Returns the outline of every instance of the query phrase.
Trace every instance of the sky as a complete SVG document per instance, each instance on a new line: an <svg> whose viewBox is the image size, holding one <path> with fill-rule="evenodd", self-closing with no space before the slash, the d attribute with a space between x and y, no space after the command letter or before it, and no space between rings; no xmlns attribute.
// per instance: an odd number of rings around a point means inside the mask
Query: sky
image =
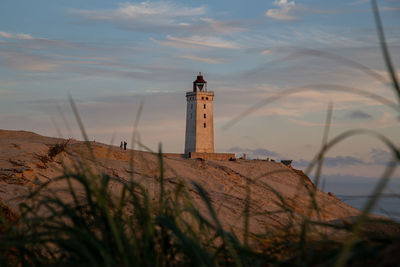
<svg viewBox="0 0 400 267"><path fill-rule="evenodd" d="M118 145L121 140L131 140L133 126L141 102L143 107L138 126L140 141L155 151L161 141L164 151L182 153L184 149L186 106L185 92L189 91L197 73L201 71L208 82L208 89L215 92L214 109L215 148L217 152L245 153L253 158L293 159L295 167L304 168L320 149L328 107L333 105L329 139L351 129L362 128L375 131L387 137L396 145L400 145L400 114L388 104L354 93L354 89L375 94L390 102L397 103L383 59L369 1L359 0L350 1L278 0L160 1L50 0L31 1L0 0L0 129L33 131L48 136L83 139L68 101L69 94L74 100L91 140ZM391 157L391 151L375 137L362 135L345 139L326 153L323 172L326 177L377 180ZM383 0L378 2L388 46L395 68L400 69L400 2L396 0ZM262 102L270 97L290 90L296 91L268 104ZM396 185L392 185L400 191L400 175L398 170L394 175Z"/></svg>

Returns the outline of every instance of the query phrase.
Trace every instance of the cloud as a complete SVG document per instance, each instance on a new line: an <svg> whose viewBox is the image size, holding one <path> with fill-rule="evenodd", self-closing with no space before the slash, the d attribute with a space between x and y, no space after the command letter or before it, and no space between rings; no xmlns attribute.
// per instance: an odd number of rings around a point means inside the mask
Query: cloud
<svg viewBox="0 0 400 267"><path fill-rule="evenodd" d="M374 148L371 151L371 159L373 163L382 165L386 165L393 157L392 153L389 152L385 150Z"/></svg>
<svg viewBox="0 0 400 267"><path fill-rule="evenodd" d="M265 49L260 52L262 55L269 55L273 53L271 49Z"/></svg>
<svg viewBox="0 0 400 267"><path fill-rule="evenodd" d="M186 77L194 72L187 68L178 68L170 64L166 65L159 64L153 65L125 63L126 54L133 55L134 52L140 53L153 52L152 48L120 47L122 46L112 47L94 46L90 44L70 42L66 42L54 39L37 38L31 35L31 39L18 39L17 42L13 41L7 41L1 42L2 48L0 52L1 61L0 66L6 67L11 69L34 72L53 72L57 69L57 74L65 73L83 76L120 77L134 79L140 79L150 81L167 80L171 81L176 79L170 79L172 73L180 73L174 77ZM3 31L2 35L15 39L17 35ZM54 50L61 46L68 49L63 50ZM50 51L57 51L57 53L49 52ZM50 76L41 76L43 78Z"/></svg>
<svg viewBox="0 0 400 267"><path fill-rule="evenodd" d="M329 167L339 167L348 166L367 165L371 166L382 165L386 165L393 157L392 153L381 149L373 148L369 154L371 159L365 160L357 157L351 156L345 156L325 157L323 162L324 166ZM301 159L294 162L295 166L303 167L307 166L311 162Z"/></svg>
<svg viewBox="0 0 400 267"><path fill-rule="evenodd" d="M209 36L197 36L199 35L184 37L177 37L168 35L166 40L152 40L163 45L171 46L176 47L185 47L192 48L201 47L218 48L233 49L237 49L241 47L238 44L232 41L226 40L219 37Z"/></svg>
<svg viewBox="0 0 400 267"><path fill-rule="evenodd" d="M386 111L384 111L382 115L374 119L367 120L362 123L361 126L363 128L367 128L377 130L375 129L391 128L396 126L394 125L398 125L398 118L395 113Z"/></svg>
<svg viewBox="0 0 400 267"><path fill-rule="evenodd" d="M329 167L339 167L348 166L362 165L366 165L370 164L362 159L351 156L336 156L334 157L324 157L323 164L324 166ZM310 162L306 160L302 159L294 161L294 166L300 167L304 167L309 165Z"/></svg>
<svg viewBox="0 0 400 267"><path fill-rule="evenodd" d="M371 119L372 117L373 116L363 111L359 110L354 110L356 111L353 111L347 114L346 116L350 118L351 119Z"/></svg>
<svg viewBox="0 0 400 267"><path fill-rule="evenodd" d="M136 22L140 22L144 24L153 25L172 24L185 26L186 23L182 19L189 19L206 13L205 7L187 7L179 6L170 2L142 2L140 3L127 3L119 4L118 8L111 10L71 10L70 12L81 16L89 20L116 22L128 22L132 23Z"/></svg>
<svg viewBox="0 0 400 267"><path fill-rule="evenodd" d="M6 67L23 71L42 72L47 72L55 70L59 65L57 62L49 58L42 56L29 53L19 52L0 52L0 56L4 58L0 65L6 66Z"/></svg>
<svg viewBox="0 0 400 267"><path fill-rule="evenodd" d="M351 156L337 156L335 157L325 157L324 160L324 165L331 167L345 166L358 165L362 165L369 164L363 160L362 159Z"/></svg>
<svg viewBox="0 0 400 267"><path fill-rule="evenodd" d="M1 31L0 32L0 36L8 39L21 40L30 40L35 39L29 34L23 33L19 33L15 34L7 32Z"/></svg>
<svg viewBox="0 0 400 267"><path fill-rule="evenodd" d="M223 96L229 98L230 102L235 103L230 107L225 110L236 110L232 115L237 116L248 112L246 116L257 117L262 117L274 115L286 116L292 118L283 118L293 123L304 126L319 127L324 127L324 117L319 115L325 114L329 100L335 100L335 110L342 110L351 109L357 106L376 106L376 102L357 95L347 94L346 92L324 91L324 88L316 86L314 91L312 86L309 91L299 91L292 95L287 96L274 102L264 102L270 99L274 99L273 96L282 92L282 87L265 85L261 86L257 89L253 86L251 89L242 85L234 93L230 87L219 89L219 92L231 92ZM353 127L354 123L347 121L335 121L331 126L340 127ZM385 128L389 122L393 123L392 116L381 123ZM236 78L241 76L238 75L237 77L220 79L222 80L231 81L233 84L237 82ZM270 80L278 78L280 74L273 71L274 76ZM369 121L364 121L369 124L364 126L370 129L373 125ZM318 115L311 117L305 118L304 115ZM271 73L267 73L265 79L267 79ZM244 81L247 81L249 77L243 77ZM243 102L238 102L239 98ZM239 90L244 93L238 92Z"/></svg>
<svg viewBox="0 0 400 267"><path fill-rule="evenodd" d="M237 147L233 147L229 149L228 152L232 153L241 154L246 153L247 158L252 159L264 158L269 157L279 157L281 156L277 153L266 149L260 148L254 149Z"/></svg>
<svg viewBox="0 0 400 267"><path fill-rule="evenodd" d="M379 11L400 11L400 7L382 7L378 9L380 10Z"/></svg>
<svg viewBox="0 0 400 267"><path fill-rule="evenodd" d="M93 10L80 10L76 9L70 10L71 14L78 16L88 21L108 23L117 27L135 31L150 32L160 32L164 33L169 31L180 32L184 31L190 33L196 32L219 33L226 34L244 30L240 24L244 23L237 20L221 21L212 19L204 16L208 14L207 10L205 6L185 6L168 1L152 2L148 1L139 3L127 3L119 4L117 8L113 9Z"/></svg>
<svg viewBox="0 0 400 267"><path fill-rule="evenodd" d="M0 89L0 96L6 96L11 95L14 93L12 91Z"/></svg>
<svg viewBox="0 0 400 267"><path fill-rule="evenodd" d="M367 0L357 0L357 1L346 3L349 5L356 5L363 4L367 4L371 1Z"/></svg>
<svg viewBox="0 0 400 267"><path fill-rule="evenodd" d="M273 19L284 21L289 21L297 19L292 15L293 10L297 7L295 1L281 0L277 0L273 2L274 5L278 7L279 8L270 9L266 11L265 15Z"/></svg>
<svg viewBox="0 0 400 267"><path fill-rule="evenodd" d="M246 29L242 26L245 24L248 24L243 21L235 20L227 20L223 21L219 20L215 20L211 18L201 18L200 21L204 22L208 32L212 32L226 34L230 34L232 33L244 31Z"/></svg>
<svg viewBox="0 0 400 267"><path fill-rule="evenodd" d="M193 55L181 55L180 58L183 58L194 61L198 61L208 63L215 64L219 64L224 63L224 60L216 58L205 57Z"/></svg>
<svg viewBox="0 0 400 267"><path fill-rule="evenodd" d="M15 33L0 31L0 37L2 37L10 40L14 40L14 42L0 40L0 44L9 45L14 48L18 48L35 49L35 50L43 48L43 46L50 47L59 47L76 48L80 48L93 49L94 47L83 43L77 42L73 42L67 41L48 38L42 38L34 36L30 34L24 33Z"/></svg>
<svg viewBox="0 0 400 267"><path fill-rule="evenodd" d="M310 163L309 161L302 159L298 160L294 160L292 163L292 164L294 167L295 168L302 168L307 167Z"/></svg>
<svg viewBox="0 0 400 267"><path fill-rule="evenodd" d="M62 71L77 74L85 77L89 76L107 78L116 78L133 79L137 81L152 81L151 90L158 90L157 83L168 83L168 88L172 88L178 84L182 87L182 81L188 80L188 77L192 77L196 70L194 70L189 67L175 66L174 64L164 65L146 65L134 64L126 66L113 63L110 64L106 62L105 64L100 63L98 68L94 62L94 66L88 65L75 65L63 66ZM163 85L162 91L169 90ZM145 89L137 89L142 91Z"/></svg>
<svg viewBox="0 0 400 267"><path fill-rule="evenodd" d="M289 118L288 121L289 121L296 124L303 126L312 127L324 127L326 126L325 123L316 123L303 120L291 118ZM333 126L332 123L331 126Z"/></svg>
<svg viewBox="0 0 400 267"><path fill-rule="evenodd" d="M399 11L400 9L400 7L398 6L383 6L379 7L379 9L380 12L391 11ZM364 4L362 5L370 4L370 0L359 0L357 1L356 1L348 3L348 5L359 5ZM383 3L387 5L391 2L395 4L396 1L387 1L387 3Z"/></svg>
<svg viewBox="0 0 400 267"><path fill-rule="evenodd" d="M10 39L14 36L11 34L6 32L0 31L0 36L4 37L5 38L10 38Z"/></svg>

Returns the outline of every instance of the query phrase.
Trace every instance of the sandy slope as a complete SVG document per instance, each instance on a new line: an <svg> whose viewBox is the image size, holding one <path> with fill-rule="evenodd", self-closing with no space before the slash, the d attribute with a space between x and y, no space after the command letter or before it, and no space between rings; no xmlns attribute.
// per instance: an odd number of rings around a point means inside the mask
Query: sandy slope
<svg viewBox="0 0 400 267"><path fill-rule="evenodd" d="M313 187L311 181L300 172L291 169L278 162L271 162L256 160L223 161L187 159L164 157L166 169L165 175L167 186L172 189L181 181L186 181L189 185L194 181L204 187L210 194L213 204L218 210L218 215L225 226L240 230L243 220L240 216L244 208L247 184L250 186L251 198L251 213L250 228L252 232L263 232L265 229L286 224L288 220L287 213L270 213L274 211L282 210L279 206L280 200L271 188L280 193L286 203L298 213L297 218L306 213L310 204L309 189ZM129 161L130 157L129 151L95 142L90 142L96 159L92 160L84 143L76 140L70 140L66 151L58 155L53 159L46 162L45 158L51 146L65 140L46 137L29 132L0 130L0 202L18 213L18 204L24 201L23 195L31 189L61 174L62 162L71 166L72 162L78 158L82 159L98 169L116 177L127 180L131 174ZM157 154L135 151L134 156L134 178L144 184L154 199L159 193L154 185L159 173ZM322 220L330 221L358 215L358 210L321 191L317 191L317 202L321 209ZM191 190L192 196L202 207L200 199L195 191ZM111 184L109 189L118 192L116 185ZM311 215L316 219L316 213Z"/></svg>

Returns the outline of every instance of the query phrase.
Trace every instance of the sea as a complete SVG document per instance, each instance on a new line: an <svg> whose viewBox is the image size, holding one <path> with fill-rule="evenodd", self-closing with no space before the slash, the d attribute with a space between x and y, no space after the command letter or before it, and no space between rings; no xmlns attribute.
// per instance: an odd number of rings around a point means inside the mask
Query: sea
<svg viewBox="0 0 400 267"><path fill-rule="evenodd" d="M363 210L368 202L369 202L379 180L371 178L348 176L326 176L323 181L320 189L326 193L331 192L342 201L358 209ZM377 200L372 212L378 214L386 216L400 222L400 179L396 178L390 180L382 193Z"/></svg>
<svg viewBox="0 0 400 267"><path fill-rule="evenodd" d="M378 200L378 202L373 209L373 213L383 215L391 218L399 222L400 222L400 197L398 196L386 195L382 195ZM370 197L353 196L341 195L337 195L337 197L347 204L348 204L358 209L362 210L370 199Z"/></svg>

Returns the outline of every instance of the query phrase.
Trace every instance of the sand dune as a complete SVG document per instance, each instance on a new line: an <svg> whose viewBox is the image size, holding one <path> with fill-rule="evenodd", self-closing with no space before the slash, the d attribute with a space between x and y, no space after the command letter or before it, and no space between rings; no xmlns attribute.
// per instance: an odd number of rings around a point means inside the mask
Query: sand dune
<svg viewBox="0 0 400 267"><path fill-rule="evenodd" d="M187 159L164 156L166 186L170 189L174 189L177 184L184 182L190 187L192 182L198 183L208 191L214 206L218 211L218 215L224 225L240 231L243 219L241 215L244 209L247 187L249 185L251 206L250 230L255 233L284 225L289 221L288 213L273 213L279 211L281 202L274 190L280 194L289 207L295 210L295 219L301 220L302 215L307 215L310 205L310 198L309 193L313 186L312 182L300 171L294 170L280 163L257 160L218 161L212 160ZM90 154L85 143L81 141L69 140L65 151L52 158L48 156L50 150L54 145L67 141L62 139L41 136L32 132L0 130L0 203L18 215L18 205L25 200L23 196L28 192L42 184L57 177L62 173L63 165L71 167L78 158L98 171L125 180L129 180L131 175L146 187L153 199L157 199L159 188L155 186L159 171L159 163L157 155L150 152L134 151L133 163L133 173L130 167L130 151L125 151L117 147L95 142L90 142L94 155L94 159ZM359 215L358 210L342 202L333 196L317 190L316 197L322 221L335 221ZM190 190L192 196L202 209L205 209L195 190ZM118 193L118 186L110 183L110 190ZM61 183L53 183L52 188L66 186ZM313 212L310 217L317 218L317 214Z"/></svg>

